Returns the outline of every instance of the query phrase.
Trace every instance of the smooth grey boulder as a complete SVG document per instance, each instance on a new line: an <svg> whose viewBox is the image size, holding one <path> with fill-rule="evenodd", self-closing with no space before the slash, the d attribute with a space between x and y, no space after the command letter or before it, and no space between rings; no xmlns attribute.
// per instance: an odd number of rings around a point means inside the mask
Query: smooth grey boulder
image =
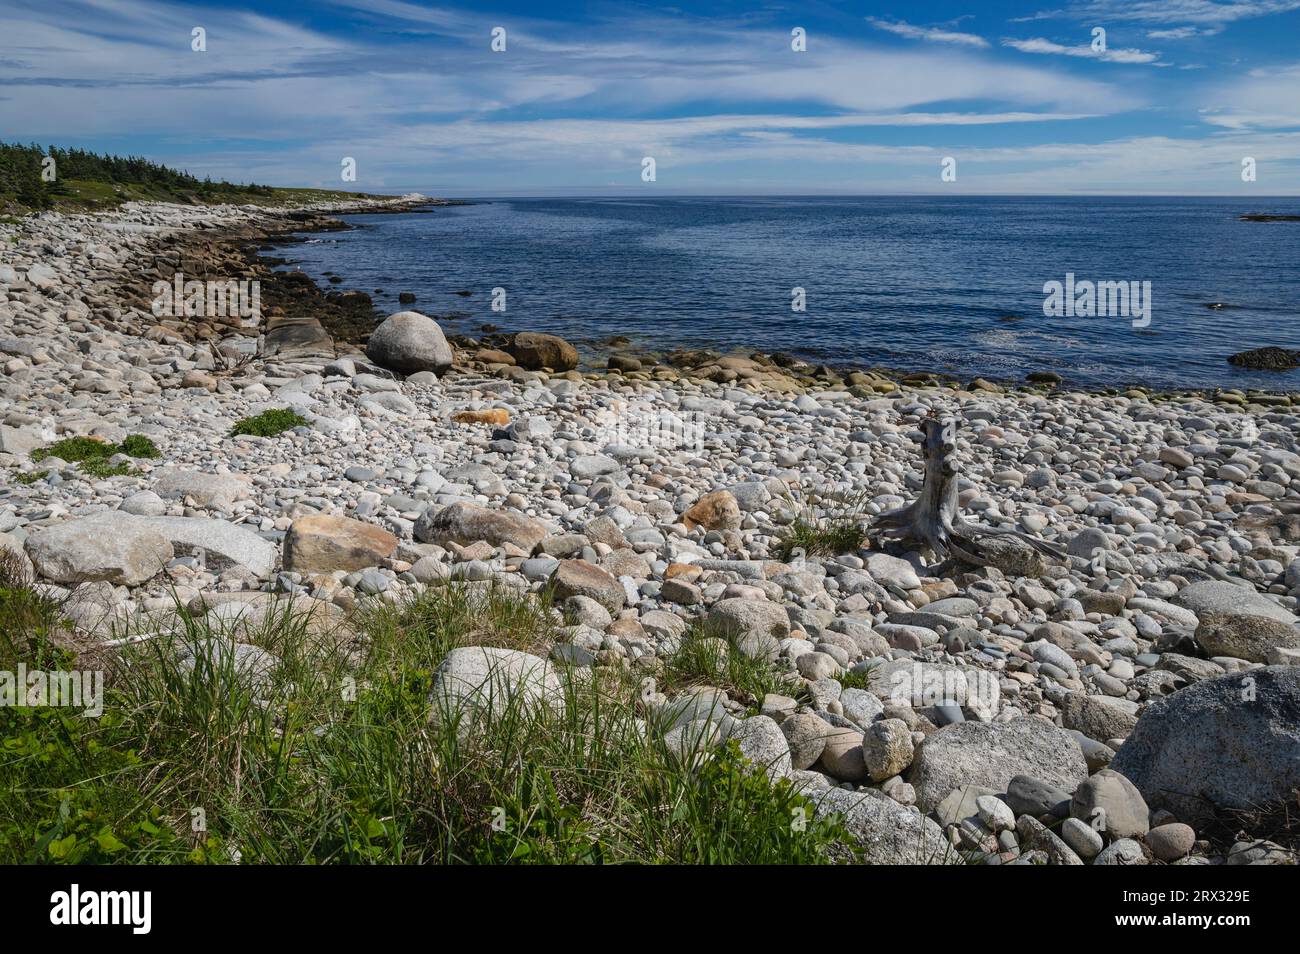
<svg viewBox="0 0 1300 954"><path fill-rule="evenodd" d="M987 671L942 663L921 662L913 659L895 659L873 668L869 675L869 689L883 701L897 701L918 709L949 702L959 706L974 705L982 708L990 717L998 711L1000 700L1000 687L996 675Z"/></svg>
<svg viewBox="0 0 1300 954"><path fill-rule="evenodd" d="M252 482L249 477L237 474L214 474L169 466L160 472L152 488L161 498L190 499L196 506L228 511L232 508L235 502L249 499L252 493Z"/></svg>
<svg viewBox="0 0 1300 954"><path fill-rule="evenodd" d="M1296 616L1252 588L1221 581L1201 581L1182 588L1170 601L1175 605L1191 611L1200 619L1208 615L1235 616L1256 616L1269 618L1293 625L1300 621Z"/></svg>
<svg viewBox="0 0 1300 954"><path fill-rule="evenodd" d="M457 648L448 653L435 673L430 696L433 721L456 720L462 730L479 718L496 719L517 710L521 716L530 717L548 708L563 712L565 703L562 685L556 670L545 660L525 652L493 647L474 646Z"/></svg>
<svg viewBox="0 0 1300 954"><path fill-rule="evenodd" d="M366 346L366 355L382 367L407 374L426 371L441 374L452 366L454 353L441 328L433 319L414 311L397 312L385 319L371 335Z"/></svg>
<svg viewBox="0 0 1300 954"><path fill-rule="evenodd" d="M1203 680L1149 704L1109 767L1132 780L1151 807L1169 809L1179 820L1193 825L1210 820L1219 809L1265 809L1289 800L1300 785L1300 667L1272 666Z"/></svg>
<svg viewBox="0 0 1300 954"><path fill-rule="evenodd" d="M1070 809L1072 816L1110 839L1145 836L1149 829L1149 809L1142 795L1127 777L1110 769L1104 769L1087 778L1076 790L1072 798Z"/></svg>
<svg viewBox="0 0 1300 954"><path fill-rule="evenodd" d="M804 712L791 715L782 722L779 727L787 740L793 768L799 770L811 768L819 759L825 747L827 739L836 729L812 713Z"/></svg>
<svg viewBox="0 0 1300 954"><path fill-rule="evenodd" d="M758 715L739 721L732 731L731 738L737 740L741 753L771 778L786 777L792 769L790 747L779 725L768 716Z"/></svg>
<svg viewBox="0 0 1300 954"><path fill-rule="evenodd" d="M136 518L139 522L162 535L172 544L178 554L197 550L202 552L206 567L218 572L233 565L243 566L259 578L268 578L274 572L279 554L277 546L250 530L220 519L155 516Z"/></svg>
<svg viewBox="0 0 1300 954"><path fill-rule="evenodd" d="M942 830L932 819L908 809L878 791L870 789L854 792L834 788L821 792L805 790L804 795L814 801L816 817L820 818L835 814L841 815L845 827L865 852L864 863L886 865L951 864L960 863L961 859L946 839Z"/></svg>
<svg viewBox="0 0 1300 954"><path fill-rule="evenodd" d="M167 505L154 491L145 490L138 492L123 500L118 509L125 513L140 516L160 516L166 513Z"/></svg>
<svg viewBox="0 0 1300 954"><path fill-rule="evenodd" d="M1066 732L1042 718L1022 717L1003 723L964 722L946 726L929 736L916 752L909 780L916 789L918 804L923 811L933 810L952 790L968 784L980 785L1000 793L1006 792L1014 776L1028 775L1072 793L1088 775L1086 762L1078 743Z"/></svg>
<svg viewBox="0 0 1300 954"><path fill-rule="evenodd" d="M1276 649L1300 650L1300 627L1280 620L1258 615L1231 615L1206 614L1195 632L1196 640L1207 654L1213 657L1231 657L1259 663L1267 663L1271 652Z"/></svg>
<svg viewBox="0 0 1300 954"><path fill-rule="evenodd" d="M1091 696L1081 692L1072 692L1065 696L1061 707L1063 723L1067 729L1073 729L1098 742L1116 738L1126 738L1137 723L1136 704L1126 699L1119 699L1106 696Z"/></svg>
<svg viewBox="0 0 1300 954"><path fill-rule="evenodd" d="M32 534L25 542L25 550L39 575L55 582L73 584L85 582L105 581L117 585L137 585L146 581L163 569L174 556L173 546L164 535L140 518L114 511L57 524Z"/></svg>
<svg viewBox="0 0 1300 954"><path fill-rule="evenodd" d="M741 652L748 657L775 659L781 650L778 640L790 635L789 615L782 605L764 600L735 597L721 600L711 608L708 618L709 624L717 628L720 633L732 638Z"/></svg>

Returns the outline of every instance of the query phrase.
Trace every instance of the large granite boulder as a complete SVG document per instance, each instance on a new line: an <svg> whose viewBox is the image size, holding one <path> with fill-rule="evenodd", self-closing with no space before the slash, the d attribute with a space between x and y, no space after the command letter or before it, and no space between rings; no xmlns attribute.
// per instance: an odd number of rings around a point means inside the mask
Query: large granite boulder
<svg viewBox="0 0 1300 954"><path fill-rule="evenodd" d="M328 573L335 571L349 572L376 566L393 554L398 544L397 537L379 526L350 518L325 515L310 515L294 520L284 540L284 561L286 569L305 574Z"/></svg>
<svg viewBox="0 0 1300 954"><path fill-rule="evenodd" d="M1150 704L1109 767L1131 779L1152 807L1169 809L1182 821L1195 825L1209 820L1221 809L1264 809L1292 799L1300 784L1300 667L1272 666L1203 680Z"/></svg>
<svg viewBox="0 0 1300 954"><path fill-rule="evenodd" d="M466 545L482 540L494 546L510 544L530 553L548 533L545 524L520 512L507 509L491 509L467 502L459 502L438 510L431 509L424 511L416 521L413 532L418 541L443 545L450 543Z"/></svg>
<svg viewBox="0 0 1300 954"><path fill-rule="evenodd" d="M918 805L925 811L933 809L953 790L969 784L979 785L1000 793L1006 792L1012 779L1020 775L1028 775L1071 793L1088 777L1087 765L1080 746L1070 734L1042 718L1022 717L1003 723L966 722L949 725L927 737L916 753L909 779L916 789Z"/></svg>
<svg viewBox="0 0 1300 954"><path fill-rule="evenodd" d="M118 585L137 585L146 581L162 570L174 557L174 548L165 535L138 518L117 512L108 512L55 525L33 533L25 542L26 552L39 575L55 582L71 584L102 581Z"/></svg>
<svg viewBox="0 0 1300 954"><path fill-rule="evenodd" d="M405 311L391 315L383 321L367 340L366 353L370 359L385 368L407 374L425 371L441 374L452 366L454 353L441 328L433 319L414 311Z"/></svg>
<svg viewBox="0 0 1300 954"><path fill-rule="evenodd" d="M814 800L816 817L840 815L845 828L865 853L864 861L869 864L888 865L907 865L960 863L960 858L945 837L941 828L931 819L908 809L876 790L871 789L855 792L834 788L818 793L804 793Z"/></svg>

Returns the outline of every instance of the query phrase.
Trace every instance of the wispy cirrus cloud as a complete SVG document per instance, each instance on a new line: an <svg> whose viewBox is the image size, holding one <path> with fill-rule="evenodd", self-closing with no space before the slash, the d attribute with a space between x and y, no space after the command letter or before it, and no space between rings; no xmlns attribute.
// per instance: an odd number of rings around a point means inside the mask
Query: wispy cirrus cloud
<svg viewBox="0 0 1300 954"><path fill-rule="evenodd" d="M1056 19L1117 21L1156 24L1191 24L1220 27L1240 21L1284 13L1300 9L1300 0L1232 0L1226 3L1215 0L1091 0L1064 8L1039 12L1026 17L1014 18L1012 22L1027 22Z"/></svg>
<svg viewBox="0 0 1300 954"><path fill-rule="evenodd" d="M1094 59L1109 62L1132 64L1157 64L1160 54L1142 51L1137 49L1095 49L1089 44L1067 46L1042 38L1021 39L1004 38L1001 44L1025 53L1049 55L1058 55Z"/></svg>
<svg viewBox="0 0 1300 954"><path fill-rule="evenodd" d="M1046 40L1016 41L1050 47L1024 50L959 31L955 22L924 26L881 17L797 21L808 28L807 52L790 49L790 16L762 9L725 19L687 9L666 15L625 7L520 17L396 0L331 0L300 16L272 15L239 6L253 0L211 0L184 6L152 0L7 0L0 46L0 136L142 153L212 176L289 185L337 185L340 156L358 158L358 188L485 194L508 189L585 189L596 183L638 189L641 156L655 155L664 188L720 189L742 182L783 190L923 191L937 187L937 159L950 154L963 159L962 189L1014 191L1214 189L1235 149L1270 157L1280 193L1298 166L1280 157L1295 146L1285 94L1297 78L1283 69L1248 72L1203 52L1219 70L1184 79L1177 102L1159 86L1158 71L1128 71L1122 83L1083 62L1094 54ZM1156 150L1168 166L1161 175L1125 148ZM490 30L498 24L509 28L508 53L490 52ZM208 30L207 52L190 50L190 29Z"/></svg>
<svg viewBox="0 0 1300 954"><path fill-rule="evenodd" d="M1174 28L1150 30L1146 32L1146 38L1160 40L1181 40L1201 36L1209 36L1216 35L1222 31L1222 27L1199 28L1188 26Z"/></svg>
<svg viewBox="0 0 1300 954"><path fill-rule="evenodd" d="M974 34L958 32L936 27L922 27L899 21L892 22L873 17L865 17L866 21L876 28L905 38L956 44L979 48L984 48L990 45L984 38Z"/></svg>

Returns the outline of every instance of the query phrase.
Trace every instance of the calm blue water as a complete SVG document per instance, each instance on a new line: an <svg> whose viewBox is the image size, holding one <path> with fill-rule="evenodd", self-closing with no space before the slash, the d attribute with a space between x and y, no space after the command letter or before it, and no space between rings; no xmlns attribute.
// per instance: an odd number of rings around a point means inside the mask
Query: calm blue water
<svg viewBox="0 0 1300 954"><path fill-rule="evenodd" d="M328 269L343 277L343 288L386 290L375 298L381 309L398 311L397 292L415 292L417 309L440 318L448 331L474 334L487 321L505 330L546 330L569 338L591 361L602 361L601 342L616 334L653 351L679 346L784 352L835 365L881 366L1017 379L1034 369L1054 369L1082 385L1245 386L1300 390L1300 371L1267 374L1238 371L1224 361L1230 353L1270 344L1300 350L1300 223L1241 222L1246 212L1300 214L1300 199L1031 198L1009 197L495 199L418 214L350 216L351 231L319 235L281 250L315 278ZM1063 281L1068 270L1079 280L1152 282L1151 326L1138 331L1125 317L1049 318L1042 313L1044 282ZM791 288L806 288L807 312L791 312ZM507 289L507 312L491 311L492 287Z"/></svg>

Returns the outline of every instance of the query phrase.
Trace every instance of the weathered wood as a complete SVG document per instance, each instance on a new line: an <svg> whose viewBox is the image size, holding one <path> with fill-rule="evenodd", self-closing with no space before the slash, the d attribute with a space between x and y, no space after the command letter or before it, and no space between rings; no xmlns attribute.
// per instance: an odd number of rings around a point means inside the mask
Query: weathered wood
<svg viewBox="0 0 1300 954"><path fill-rule="evenodd" d="M918 497L912 504L880 515L872 524L870 534L930 553L946 567L952 564L989 565L992 561L983 554L983 541L993 537L1014 537L1042 554L1064 561L1065 553L1060 548L1014 530L979 526L965 521L958 512L958 473L950 456L956 451L956 422L950 419L945 421L933 417L923 420L921 445L925 460L924 481Z"/></svg>

